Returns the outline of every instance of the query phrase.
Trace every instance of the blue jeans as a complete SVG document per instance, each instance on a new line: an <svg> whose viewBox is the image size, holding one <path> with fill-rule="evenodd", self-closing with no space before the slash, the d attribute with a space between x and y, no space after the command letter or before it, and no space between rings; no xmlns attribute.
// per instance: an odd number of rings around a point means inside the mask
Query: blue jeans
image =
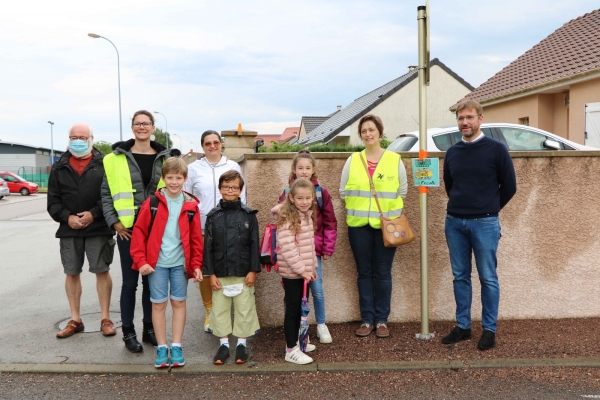
<svg viewBox="0 0 600 400"><path fill-rule="evenodd" d="M150 291L150 301L153 303L163 303L167 301L170 293L170 299L177 301L185 301L187 296L187 278L186 278L183 265L174 267L166 268L157 266L154 271L150 274L148 276Z"/></svg>
<svg viewBox="0 0 600 400"><path fill-rule="evenodd" d="M123 240L117 235L117 243L120 256L122 275L122 284L120 300L120 304L122 325L125 327L135 327L133 322L136 300L136 295L137 287L140 275L138 271L132 269L133 261L130 254L130 240ZM150 293L148 281L148 276L142 276L142 296L143 322L152 323L152 306L150 300Z"/></svg>
<svg viewBox="0 0 600 400"><path fill-rule="evenodd" d="M317 255L318 267L317 271L318 275L317 280L310 282L309 286L313 299L315 317L318 324L324 324L326 319L325 308L325 301L323 288L322 281L322 257Z"/></svg>
<svg viewBox="0 0 600 400"><path fill-rule="evenodd" d="M451 266L454 279L453 284L456 307L456 313L457 325L462 329L470 328L471 322L472 285L471 281L472 263L472 254L474 254L479 278L481 285L482 321L483 329L495 332L499 306L500 290L497 272L497 260L496 255L501 233L501 228L498 216L470 219L457 218L447 214L445 225L445 235L449 250Z"/></svg>
<svg viewBox="0 0 600 400"><path fill-rule="evenodd" d="M358 275L357 281L359 296L359 301L362 323L367 323L373 325L377 323L386 323L389 316L392 290L392 281L391 270L396 248L388 248L383 245L382 231L368 225L361 227L348 227L349 240L355 259Z"/></svg>

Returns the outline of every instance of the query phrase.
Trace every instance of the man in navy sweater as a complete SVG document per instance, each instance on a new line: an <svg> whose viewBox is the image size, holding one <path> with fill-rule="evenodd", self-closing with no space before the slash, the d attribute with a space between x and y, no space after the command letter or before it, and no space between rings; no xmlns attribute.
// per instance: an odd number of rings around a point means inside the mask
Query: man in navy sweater
<svg viewBox="0 0 600 400"><path fill-rule="evenodd" d="M471 304L472 300L471 265L472 254L474 254L481 287L482 315L483 333L477 347L482 350L494 347L500 294L497 272L497 259L496 255L501 232L498 213L506 205L516 192L516 179L512 160L505 145L494 139L484 136L480 128L483 118L482 106L476 101L469 100L459 103L456 113L459 128L462 134L462 141L450 147L445 155L443 177L448 198L445 233L448 246L453 277L457 324L450 333L442 339L442 343L451 344L471 338Z"/></svg>

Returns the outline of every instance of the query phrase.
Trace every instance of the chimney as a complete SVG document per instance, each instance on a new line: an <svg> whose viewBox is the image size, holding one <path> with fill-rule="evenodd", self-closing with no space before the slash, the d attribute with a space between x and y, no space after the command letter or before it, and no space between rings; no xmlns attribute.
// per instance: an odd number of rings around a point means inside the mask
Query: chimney
<svg viewBox="0 0 600 400"><path fill-rule="evenodd" d="M342 110L342 106L340 105L337 106L337 111L341 111Z"/></svg>

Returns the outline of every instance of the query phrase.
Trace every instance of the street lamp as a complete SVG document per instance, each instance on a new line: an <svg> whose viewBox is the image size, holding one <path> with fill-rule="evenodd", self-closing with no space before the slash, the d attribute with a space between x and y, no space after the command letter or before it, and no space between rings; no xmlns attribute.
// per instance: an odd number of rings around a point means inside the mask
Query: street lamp
<svg viewBox="0 0 600 400"><path fill-rule="evenodd" d="M118 50L112 41L111 41L105 37L92 33L88 33L88 36L92 38L101 38L106 40L113 45L117 53L118 69L118 83L119 105L119 112L120 134L120 141L123 141L122 126L121 102L120 80L120 63L119 54Z"/></svg>
<svg viewBox="0 0 600 400"><path fill-rule="evenodd" d="M167 119L165 115L157 111L154 111L155 114L159 114L163 116L165 119L165 129L166 139L167 149L169 149L169 140L170 142L169 136L167 123Z"/></svg>
<svg viewBox="0 0 600 400"><path fill-rule="evenodd" d="M181 136L177 134L173 134L173 135L178 137L180 142L180 150L184 150L182 148L182 141Z"/></svg>
<svg viewBox="0 0 600 400"><path fill-rule="evenodd" d="M54 122L50 121L47 122L50 124L51 130L51 149L50 162L50 166L52 166L54 161L54 157L53 142L53 128Z"/></svg>

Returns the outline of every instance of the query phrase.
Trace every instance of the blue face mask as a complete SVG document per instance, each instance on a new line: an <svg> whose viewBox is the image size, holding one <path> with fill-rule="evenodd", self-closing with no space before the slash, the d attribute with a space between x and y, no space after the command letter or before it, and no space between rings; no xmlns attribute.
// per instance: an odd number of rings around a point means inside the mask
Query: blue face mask
<svg viewBox="0 0 600 400"><path fill-rule="evenodd" d="M88 141L80 140L75 140L70 142L70 146L69 147L72 154L77 157L79 156L83 156L89 153L89 145Z"/></svg>

